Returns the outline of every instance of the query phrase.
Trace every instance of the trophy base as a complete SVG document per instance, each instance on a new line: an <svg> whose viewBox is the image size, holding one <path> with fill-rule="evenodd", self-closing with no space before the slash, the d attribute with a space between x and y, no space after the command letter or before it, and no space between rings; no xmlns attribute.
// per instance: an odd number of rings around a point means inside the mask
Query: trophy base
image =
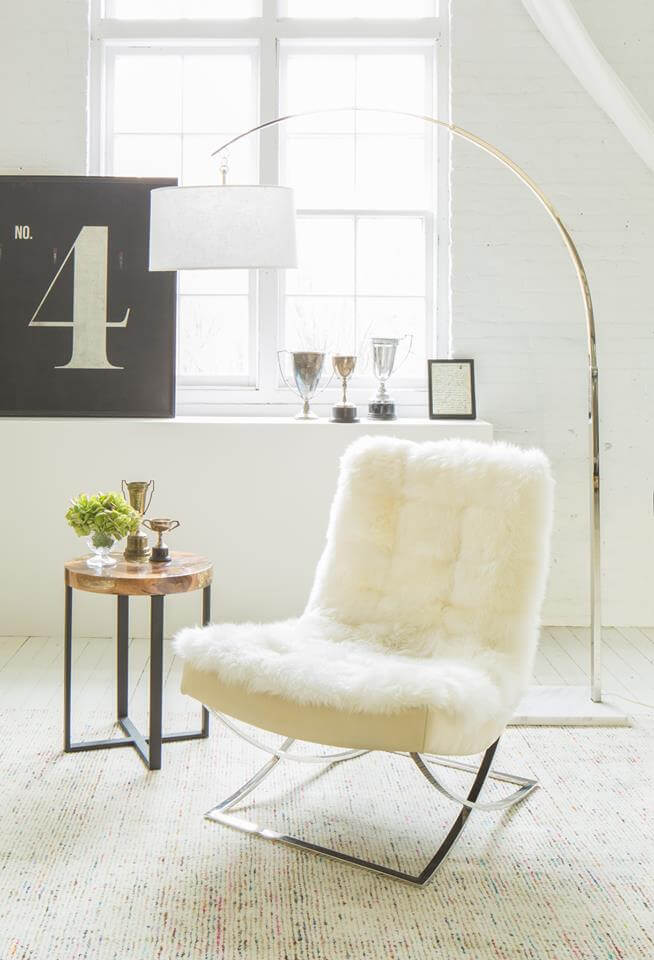
<svg viewBox="0 0 654 960"><path fill-rule="evenodd" d="M368 416L369 420L388 421L397 420L395 408L395 401L390 400L374 400L369 403L368 408Z"/></svg>
<svg viewBox="0 0 654 960"><path fill-rule="evenodd" d="M352 404L337 404L332 407L332 417L330 418L330 422L337 423L356 423L360 421L357 415L357 407Z"/></svg>
<svg viewBox="0 0 654 960"><path fill-rule="evenodd" d="M123 554L125 560L135 562L147 562L150 558L150 549L147 536L143 534L132 534L127 537L126 547Z"/></svg>
<svg viewBox="0 0 654 960"><path fill-rule="evenodd" d="M168 547L161 548L156 546L151 549L150 561L153 563L169 563L171 560Z"/></svg>

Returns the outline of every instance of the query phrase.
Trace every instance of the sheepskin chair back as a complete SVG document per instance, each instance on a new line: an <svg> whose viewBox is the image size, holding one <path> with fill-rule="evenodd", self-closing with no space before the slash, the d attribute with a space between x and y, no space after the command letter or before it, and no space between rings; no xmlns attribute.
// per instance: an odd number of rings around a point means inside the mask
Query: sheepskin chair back
<svg viewBox="0 0 654 960"><path fill-rule="evenodd" d="M528 680L538 637L539 619L548 568L553 490L548 461L539 450L525 450L503 443L487 444L460 440L420 443L390 438L363 437L350 446L343 457L324 550L305 614L329 618L356 629L357 634L400 652L423 656L479 657L480 648L486 648L496 668L505 657L515 680Z"/></svg>

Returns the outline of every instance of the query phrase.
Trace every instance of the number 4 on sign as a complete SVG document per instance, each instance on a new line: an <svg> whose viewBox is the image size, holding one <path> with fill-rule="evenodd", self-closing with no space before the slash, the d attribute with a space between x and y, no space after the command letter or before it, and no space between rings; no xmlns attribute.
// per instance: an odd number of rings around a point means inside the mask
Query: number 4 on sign
<svg viewBox="0 0 654 960"><path fill-rule="evenodd" d="M45 293L30 321L29 326L73 327L73 339L71 357L69 362L54 369L124 369L110 363L107 357L107 328L126 327L130 311L129 307L122 321L112 323L107 320L107 286L108 226L83 226ZM74 253L73 321L40 321L36 319L68 260Z"/></svg>

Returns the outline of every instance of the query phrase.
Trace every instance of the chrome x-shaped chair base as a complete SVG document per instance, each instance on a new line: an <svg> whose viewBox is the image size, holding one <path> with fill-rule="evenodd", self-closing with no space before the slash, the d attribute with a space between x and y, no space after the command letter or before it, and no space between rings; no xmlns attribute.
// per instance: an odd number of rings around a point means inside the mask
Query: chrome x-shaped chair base
<svg viewBox="0 0 654 960"><path fill-rule="evenodd" d="M295 740L288 737L278 749L269 748L243 732L229 718L217 713L217 717L235 733L250 743L271 754L271 759L249 780L235 792L205 814L206 818L263 838L280 842L343 862L361 867L418 886L426 885L447 856L461 833L472 810L495 810L504 809L522 800L538 786L538 781L519 777L491 770L491 764L499 742L499 737L486 751L478 768L474 766L445 758L430 757L427 762L476 774L466 798L458 797L436 778L421 755L414 753L409 754L420 771L433 786L446 797L462 807L439 849L419 875L413 875L298 838L262 827L255 823L232 815L228 812L256 788L268 775L281 759L288 759L296 762L334 764L365 754L366 750L353 750L321 755L291 755L289 751ZM503 799L485 804L477 800L487 778L517 785L519 789Z"/></svg>

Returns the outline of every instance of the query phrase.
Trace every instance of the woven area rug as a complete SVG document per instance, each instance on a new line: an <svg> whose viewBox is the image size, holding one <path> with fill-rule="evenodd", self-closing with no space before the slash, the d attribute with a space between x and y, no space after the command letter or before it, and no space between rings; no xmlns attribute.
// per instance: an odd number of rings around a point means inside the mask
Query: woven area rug
<svg viewBox="0 0 654 960"><path fill-rule="evenodd" d="M191 960L246 957L256 960L359 960L434 958L477 960L642 960L654 958L652 916L654 844L651 812L654 720L647 718L632 729L510 729L497 754L497 768L540 777L542 788L510 813L474 813L459 843L427 889L418 889L205 821L202 814L250 776L266 758L215 725L210 740L167 745L162 772L148 773L131 749L64 755L60 751L60 717L51 711L4 711L0 751L2 814L0 821L0 957L15 960ZM281 763L254 795L258 809L242 808L261 823L413 871L427 863L457 809L430 787L407 758L374 755L346 762L327 771ZM462 775L444 771L455 786L463 785ZM87 736L106 733L99 727L82 731ZM488 799L503 785L487 790Z"/></svg>

